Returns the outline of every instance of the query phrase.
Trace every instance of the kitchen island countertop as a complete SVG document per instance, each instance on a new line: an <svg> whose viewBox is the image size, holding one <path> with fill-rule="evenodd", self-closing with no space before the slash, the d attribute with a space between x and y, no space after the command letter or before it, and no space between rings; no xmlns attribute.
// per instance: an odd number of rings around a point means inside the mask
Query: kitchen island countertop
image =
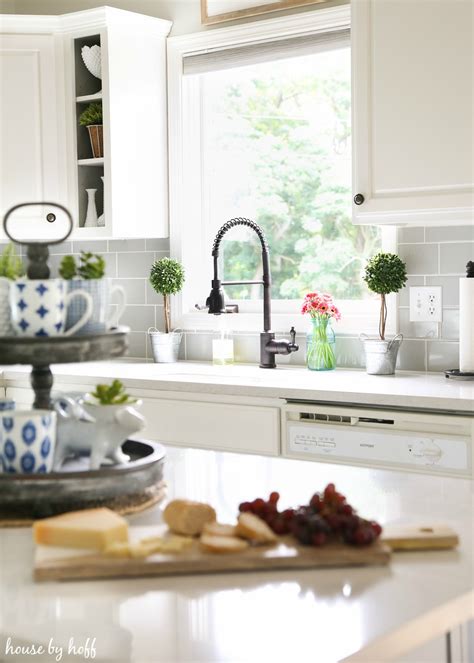
<svg viewBox="0 0 474 663"><path fill-rule="evenodd" d="M0 657L7 662L30 659L4 655L8 637L15 646L50 642L63 649L62 662L86 660L66 653L70 646L94 645L96 661L147 663L282 663L287 661L329 663L344 659L384 662L437 637L444 648L443 635L474 616L472 540L472 482L434 477L196 450L168 449L166 471L170 497L181 496L212 502L221 521L233 521L239 501L266 495L272 490L280 490L282 507L306 502L313 492L332 480L362 514L382 521L427 524L444 521L458 531L462 542L456 551L396 553L388 567L347 568L114 580L34 584L32 579L33 549L31 529L0 529L1 584ZM156 507L145 513L129 517L131 524L148 525L161 522L161 507ZM33 660L55 661L54 655Z"/></svg>
<svg viewBox="0 0 474 663"><path fill-rule="evenodd" d="M173 364L155 364L150 362L130 360L57 365L53 367L56 388L66 385L80 384L87 387L101 381L119 378L130 389L136 389L286 399L341 403L374 406L431 409L474 414L474 382L447 380L442 373L425 373L401 371L392 376L371 376L360 370L340 369L324 372L312 372L303 367L281 367L272 370L262 369L255 365L214 366L208 363L184 361ZM25 387L28 383L29 367L6 365L3 369L3 380L7 387Z"/></svg>

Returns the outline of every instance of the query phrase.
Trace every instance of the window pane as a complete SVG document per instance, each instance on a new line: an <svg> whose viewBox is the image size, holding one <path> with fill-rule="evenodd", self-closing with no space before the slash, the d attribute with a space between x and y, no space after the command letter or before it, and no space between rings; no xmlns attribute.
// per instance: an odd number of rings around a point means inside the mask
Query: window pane
<svg viewBox="0 0 474 663"><path fill-rule="evenodd" d="M224 221L236 216L246 216L256 221L265 231L270 247L274 299L295 299L314 289L328 291L340 299L361 299L369 295L360 278L365 259L380 248L380 234L377 228L351 225L350 73L350 48L342 48L298 57L201 75L203 105L202 110L203 169L208 245ZM221 273L226 281L261 278L260 244L253 232L243 229L232 229L223 241L224 267ZM261 298L261 286L235 286L226 290L232 299Z"/></svg>

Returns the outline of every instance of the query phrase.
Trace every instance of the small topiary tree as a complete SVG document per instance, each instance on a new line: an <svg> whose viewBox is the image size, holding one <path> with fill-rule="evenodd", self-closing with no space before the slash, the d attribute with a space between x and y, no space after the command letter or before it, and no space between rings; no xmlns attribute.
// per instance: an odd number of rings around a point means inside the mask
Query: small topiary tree
<svg viewBox="0 0 474 663"><path fill-rule="evenodd" d="M398 292L405 284L407 280L406 270L406 266L399 256L391 253L380 252L368 260L365 270L365 274L363 279L367 284L368 288L381 296L381 306L379 322L379 333L381 340L385 340L385 333L387 314L386 295L392 293Z"/></svg>
<svg viewBox="0 0 474 663"><path fill-rule="evenodd" d="M155 291L163 296L164 300L165 326L165 332L169 333L171 328L170 319L169 296L177 293L182 289L185 279L184 269L180 263L173 259L165 257L153 263L150 273L150 282Z"/></svg>

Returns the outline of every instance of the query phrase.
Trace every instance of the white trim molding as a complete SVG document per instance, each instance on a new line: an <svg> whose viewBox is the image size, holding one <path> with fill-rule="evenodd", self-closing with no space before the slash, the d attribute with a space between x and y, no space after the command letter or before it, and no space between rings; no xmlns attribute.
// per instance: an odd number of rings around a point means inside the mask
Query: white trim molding
<svg viewBox="0 0 474 663"><path fill-rule="evenodd" d="M243 45L253 45L268 41L285 39L323 32L350 28L351 16L350 4L331 8L321 8L310 12L187 35L168 38L168 91L169 147L170 250L172 257L186 263L186 252L196 251L201 238L196 235L191 241L192 228L184 226L189 215L186 202L190 193L184 184L190 179L184 175L190 169L199 169L199 164L192 164L185 148L189 140L200 140L184 120L191 110L194 123L198 126L200 119L200 110L195 85L183 87L183 59L188 56ZM186 301L186 295L182 293L173 298L172 313L172 326L190 330L208 330L213 328L213 322L204 312L190 312L195 302ZM350 320L343 321L338 327L340 332L358 329L370 330L377 320L374 306L369 306L367 311L357 314L353 312ZM305 326L298 310L294 312L279 312L275 301L275 312L272 318L274 331L286 331L296 322L301 330ZM233 317L231 324L236 331L259 331L262 326L261 313L244 312ZM384 234L384 250L395 250L395 232L385 229ZM200 175L198 171L192 179L192 187L200 187ZM200 211L193 209L193 217L198 224ZM201 304L208 293L206 289L201 293ZM393 307L392 323L395 327L395 307ZM209 267L211 267L211 246L209 246ZM185 244L192 245L187 250ZM193 276L188 274L189 281Z"/></svg>

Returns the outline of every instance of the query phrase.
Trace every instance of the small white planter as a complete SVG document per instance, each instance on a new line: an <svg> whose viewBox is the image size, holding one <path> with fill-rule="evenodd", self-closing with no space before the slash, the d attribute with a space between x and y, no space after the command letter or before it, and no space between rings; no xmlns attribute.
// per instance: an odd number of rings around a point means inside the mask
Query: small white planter
<svg viewBox="0 0 474 663"><path fill-rule="evenodd" d="M402 334L397 334L394 338L387 340L382 340L379 338L369 338L366 334L361 334L359 339L363 342L366 360L366 372L371 375L393 375L395 371L398 352L403 339Z"/></svg>
<svg viewBox="0 0 474 663"><path fill-rule="evenodd" d="M178 361L180 347L182 336L182 330L175 330L169 333L163 333L154 328L150 328L148 331L148 335L150 339L154 362L157 363L173 363Z"/></svg>

